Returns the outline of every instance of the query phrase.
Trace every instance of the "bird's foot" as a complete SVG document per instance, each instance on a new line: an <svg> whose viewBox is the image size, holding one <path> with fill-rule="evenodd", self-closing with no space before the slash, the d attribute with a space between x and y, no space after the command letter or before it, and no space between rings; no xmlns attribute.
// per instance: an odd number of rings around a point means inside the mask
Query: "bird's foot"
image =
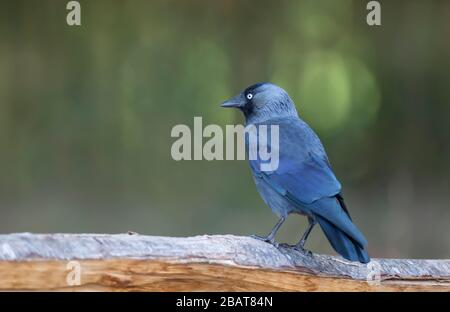
<svg viewBox="0 0 450 312"><path fill-rule="evenodd" d="M289 249L293 249L302 253L308 256L312 256L313 255L312 252L306 249L301 245L300 244L292 245L284 243L280 244L280 247L289 248Z"/></svg>
<svg viewBox="0 0 450 312"><path fill-rule="evenodd" d="M312 257L312 255L313 255L311 251L306 249L302 246L296 245L295 244L292 248L295 250L300 252L308 256Z"/></svg>
<svg viewBox="0 0 450 312"><path fill-rule="evenodd" d="M250 237L261 241L266 242L276 247L278 247L279 244L276 242L275 242L274 238L269 237L271 236L265 237L257 235L250 235Z"/></svg>

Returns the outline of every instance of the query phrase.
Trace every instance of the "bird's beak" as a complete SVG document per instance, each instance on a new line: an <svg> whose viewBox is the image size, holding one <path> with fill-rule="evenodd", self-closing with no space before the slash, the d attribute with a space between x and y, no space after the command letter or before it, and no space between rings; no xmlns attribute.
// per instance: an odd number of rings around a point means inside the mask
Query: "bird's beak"
<svg viewBox="0 0 450 312"><path fill-rule="evenodd" d="M246 102L244 96L241 94L238 95L228 100L223 102L221 105L221 107L230 108L239 108L244 106Z"/></svg>

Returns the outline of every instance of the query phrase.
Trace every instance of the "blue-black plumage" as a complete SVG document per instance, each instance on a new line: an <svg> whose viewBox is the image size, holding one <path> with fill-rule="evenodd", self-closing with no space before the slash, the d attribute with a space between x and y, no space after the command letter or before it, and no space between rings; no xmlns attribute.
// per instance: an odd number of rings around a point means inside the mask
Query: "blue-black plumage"
<svg viewBox="0 0 450 312"><path fill-rule="evenodd" d="M319 224L332 246L340 255L349 260L365 263L371 261L366 250L367 242L363 235L354 224L351 219L341 193L341 185L334 174L321 141L311 128L299 117L293 101L283 89L271 83L258 83L247 88L240 94L222 104L223 107L232 107L240 109L244 113L246 126L253 126L267 125L267 129L271 129L271 125L277 125L279 130L278 150L279 154L279 160L278 167L271 171L261 171L261 158L250 159L250 166L257 189L265 202L280 219L271 232L267 237L255 237L271 243L275 243L274 238L276 233L289 214L298 213L308 217L309 225L298 244L293 247L304 252L304 245L314 225ZM273 148L269 140L267 148Z"/></svg>

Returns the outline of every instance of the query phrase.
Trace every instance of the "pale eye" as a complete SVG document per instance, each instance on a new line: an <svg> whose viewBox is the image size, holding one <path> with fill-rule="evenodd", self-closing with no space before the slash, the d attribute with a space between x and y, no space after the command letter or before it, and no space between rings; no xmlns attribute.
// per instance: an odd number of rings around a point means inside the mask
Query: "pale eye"
<svg viewBox="0 0 450 312"><path fill-rule="evenodd" d="M247 97L248 100L251 100L253 98L253 94L252 93L248 93L246 97Z"/></svg>

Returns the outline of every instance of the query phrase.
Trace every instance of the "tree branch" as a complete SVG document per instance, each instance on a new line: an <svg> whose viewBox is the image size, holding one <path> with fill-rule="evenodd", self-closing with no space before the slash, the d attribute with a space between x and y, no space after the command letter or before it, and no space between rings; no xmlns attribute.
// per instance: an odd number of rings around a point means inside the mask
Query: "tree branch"
<svg viewBox="0 0 450 312"><path fill-rule="evenodd" d="M121 234L117 235L87 234L22 234L0 235L0 290L23 290L27 289L46 290L143 290L154 291L237 290L262 291L267 290L292 290L297 291L318 290L345 291L352 290L375 291L433 290L450 291L450 260L375 259L368 265L346 261L339 257L315 254L310 256L285 247L276 248L271 245L251 238L228 235L210 235L180 238ZM79 286L74 278L74 263L68 261L76 261L80 268ZM376 281L368 283L368 277Z"/></svg>

